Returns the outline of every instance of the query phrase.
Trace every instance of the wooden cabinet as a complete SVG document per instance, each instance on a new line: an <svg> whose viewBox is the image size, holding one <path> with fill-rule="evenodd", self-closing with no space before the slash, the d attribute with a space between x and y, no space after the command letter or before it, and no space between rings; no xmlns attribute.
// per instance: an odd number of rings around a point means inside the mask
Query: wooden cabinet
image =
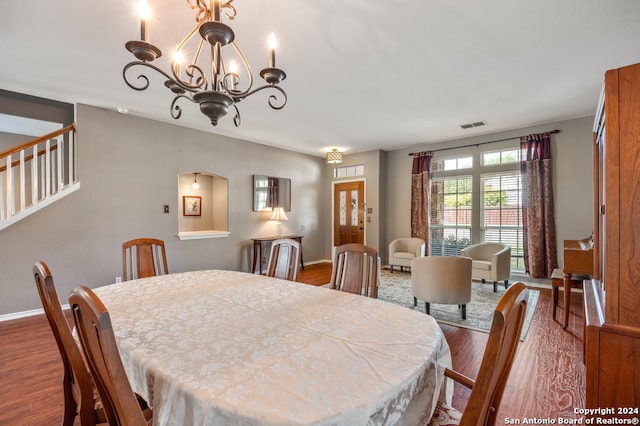
<svg viewBox="0 0 640 426"><path fill-rule="evenodd" d="M594 126L594 280L585 282L585 350L587 406L591 408L636 406L640 398L640 63L606 72L604 84Z"/></svg>

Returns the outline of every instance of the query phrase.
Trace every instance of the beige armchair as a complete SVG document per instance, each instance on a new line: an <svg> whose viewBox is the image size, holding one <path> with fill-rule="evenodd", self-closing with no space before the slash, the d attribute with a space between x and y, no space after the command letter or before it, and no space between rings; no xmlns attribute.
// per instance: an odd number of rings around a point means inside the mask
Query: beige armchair
<svg viewBox="0 0 640 426"><path fill-rule="evenodd" d="M497 292L497 281L504 281L505 289L508 287L508 281L510 277L511 257L511 246L498 243L480 243L465 248L461 250L460 255L473 258L472 273L472 277L476 279L480 279L483 283L487 280L492 281L494 286L494 292Z"/></svg>
<svg viewBox="0 0 640 426"><path fill-rule="evenodd" d="M472 262L470 258L458 256L429 256L416 258L411 262L412 290L414 297L414 306L418 305L417 300L425 301L425 313L430 314L430 303L445 304L456 304L461 306L462 319L466 319L466 304L471 301L472 276L471 278Z"/></svg>
<svg viewBox="0 0 640 426"><path fill-rule="evenodd" d="M414 258L425 256L426 248L426 244L423 239L410 237L404 237L393 240L389 245L389 262L390 272L393 273L393 266L400 266L400 270L402 271L404 266L411 267L411 262Z"/></svg>

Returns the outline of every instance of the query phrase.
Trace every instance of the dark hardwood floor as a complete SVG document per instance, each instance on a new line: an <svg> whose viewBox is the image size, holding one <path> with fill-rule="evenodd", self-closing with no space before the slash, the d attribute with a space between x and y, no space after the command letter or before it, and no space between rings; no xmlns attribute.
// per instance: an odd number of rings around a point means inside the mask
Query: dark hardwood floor
<svg viewBox="0 0 640 426"><path fill-rule="evenodd" d="M505 418L517 419L549 417L577 418L573 413L574 407L585 407L585 369L582 359L583 340L582 331L582 308L581 295L573 293L569 326L566 332L552 317L551 291L543 289L528 335L520 345L516 358L498 414L498 424L505 424ZM51 332L44 314L22 319L0 322L0 425L60 425L63 404L61 380L63 367ZM473 378L477 373L488 334L446 325L441 325L451 349L454 369ZM298 281L319 286L330 281L330 263L306 265ZM456 384L453 403L458 409L463 409L469 391ZM563 311L560 307L557 314L559 319Z"/></svg>

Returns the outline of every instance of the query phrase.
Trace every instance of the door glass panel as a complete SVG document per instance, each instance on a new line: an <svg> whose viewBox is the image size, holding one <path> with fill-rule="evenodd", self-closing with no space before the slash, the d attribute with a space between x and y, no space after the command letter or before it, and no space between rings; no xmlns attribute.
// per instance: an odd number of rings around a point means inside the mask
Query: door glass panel
<svg viewBox="0 0 640 426"><path fill-rule="evenodd" d="M358 189L353 189L355 190L351 190L351 225L354 226L358 226Z"/></svg>
<svg viewBox="0 0 640 426"><path fill-rule="evenodd" d="M347 212L347 207L346 192L345 190L341 190L339 194L340 204L340 216L339 223L340 221L340 226L346 226L347 222L346 216Z"/></svg>

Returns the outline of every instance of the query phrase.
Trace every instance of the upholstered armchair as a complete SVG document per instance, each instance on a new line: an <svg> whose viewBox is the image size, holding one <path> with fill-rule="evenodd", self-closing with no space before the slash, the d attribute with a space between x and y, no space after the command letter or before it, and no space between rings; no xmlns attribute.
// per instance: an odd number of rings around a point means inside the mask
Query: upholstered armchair
<svg viewBox="0 0 640 426"><path fill-rule="evenodd" d="M390 272L393 273L393 266L400 266L401 272L404 266L411 267L411 262L414 258L425 256L426 248L426 244L423 239L410 237L404 237L393 240L389 245L389 262Z"/></svg>
<svg viewBox="0 0 640 426"><path fill-rule="evenodd" d="M415 307L418 299L425 302L425 313L430 314L430 303L460 305L462 318L466 320L466 304L471 301L472 280L471 276L472 262L470 258L458 256L428 256L413 259L411 263L412 289Z"/></svg>
<svg viewBox="0 0 640 426"><path fill-rule="evenodd" d="M480 243L465 248L460 251L461 256L469 257L473 260L472 267L472 278L479 279L484 283L488 280L493 282L494 288L494 292L497 292L497 285L498 281L503 281L506 289L508 286L508 281L510 277L511 257L511 246L498 243Z"/></svg>

